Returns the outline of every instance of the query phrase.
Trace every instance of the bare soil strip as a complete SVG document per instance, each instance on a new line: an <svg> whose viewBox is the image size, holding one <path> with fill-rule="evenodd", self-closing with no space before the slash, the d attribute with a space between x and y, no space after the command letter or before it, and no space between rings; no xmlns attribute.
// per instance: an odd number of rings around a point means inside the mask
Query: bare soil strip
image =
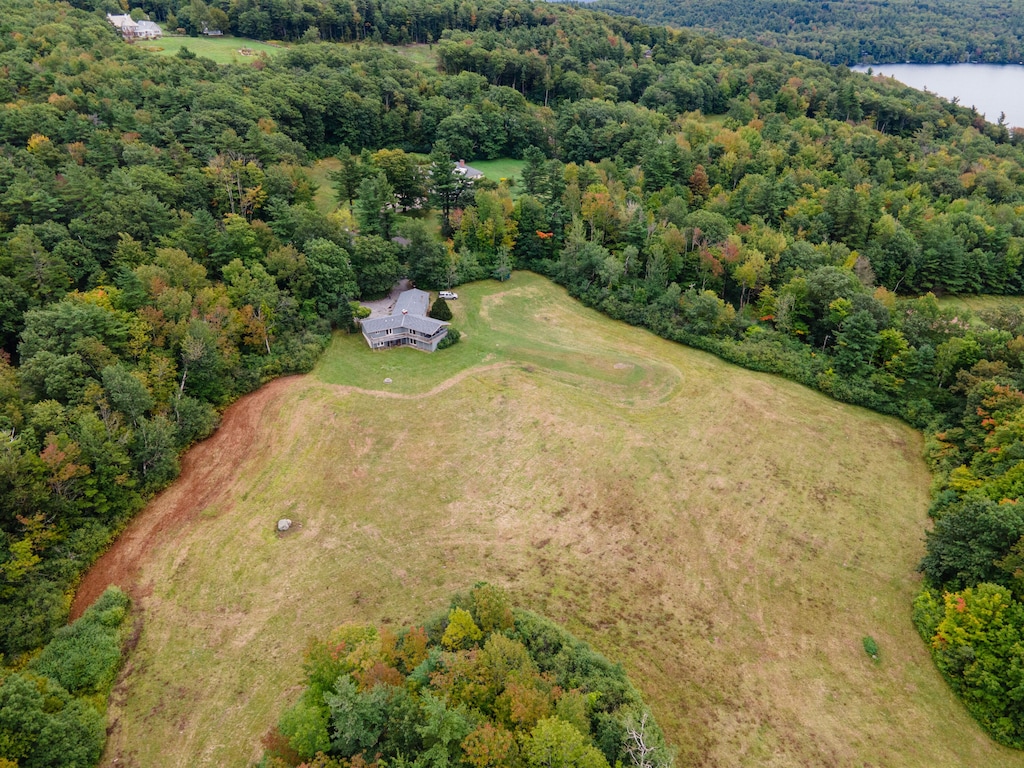
<svg viewBox="0 0 1024 768"><path fill-rule="evenodd" d="M183 458L180 475L174 483L154 499L134 518L106 552L86 573L80 584L71 607L71 621L75 620L111 585L119 586L135 599L146 596L140 593L139 575L141 564L149 551L162 541L173 540L179 531L224 494L238 474L238 469L251 454L257 442L258 425L269 407L280 402L281 396L296 386L309 385L308 377L294 376L275 380L242 398L227 409L215 434L189 450ZM423 393L411 394L373 391L351 386L325 385L340 393L406 400L430 398L458 384L471 375L512 366L512 363L497 363L463 371Z"/></svg>
<svg viewBox="0 0 1024 768"><path fill-rule="evenodd" d="M150 549L160 541L172 539L197 516L229 488L239 468L253 450L258 426L268 408L278 403L282 395L299 383L302 378L293 376L274 380L232 404L224 413L220 426L211 437L191 448L182 459L180 476L174 483L149 502L117 538L105 554L87 571L78 588L71 609L71 621L75 620L111 585L119 586L135 599L144 596L139 593L138 580L141 565Z"/></svg>

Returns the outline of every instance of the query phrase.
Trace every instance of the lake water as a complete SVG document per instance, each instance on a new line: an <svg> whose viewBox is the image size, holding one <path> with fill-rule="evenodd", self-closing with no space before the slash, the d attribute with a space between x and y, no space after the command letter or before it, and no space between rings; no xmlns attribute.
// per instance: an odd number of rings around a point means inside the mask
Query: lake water
<svg viewBox="0 0 1024 768"><path fill-rule="evenodd" d="M1005 112L1007 125L1024 127L1024 65L964 64L942 65L900 64L888 64L871 66L874 73L894 77L899 81L911 87L933 93L951 100L959 96L959 104L968 107L973 106L991 122L996 122L1001 112ZM868 66L856 66L854 71L865 72Z"/></svg>

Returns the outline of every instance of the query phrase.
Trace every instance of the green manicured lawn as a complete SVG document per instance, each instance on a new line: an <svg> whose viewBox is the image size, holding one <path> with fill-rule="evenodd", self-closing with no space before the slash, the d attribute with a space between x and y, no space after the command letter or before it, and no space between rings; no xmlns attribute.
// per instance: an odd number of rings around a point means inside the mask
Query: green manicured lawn
<svg viewBox="0 0 1024 768"><path fill-rule="evenodd" d="M332 171L337 171L340 167L340 161L334 157L328 157L315 162L307 171L319 187L314 199L316 207L321 213L328 214L335 210L339 205L329 176Z"/></svg>
<svg viewBox="0 0 1024 768"><path fill-rule="evenodd" d="M154 527L134 585L146 627L111 706L112 729L105 765L248 765L260 757L260 740L300 690L305 642L346 621L412 623L444 605L450 594L483 579L507 588L518 604L546 614L624 665L679 751L677 766L986 766L1024 766L1022 754L995 746L976 726L940 678L909 621L927 520L929 482L920 435L899 422L838 403L778 378L751 373L589 311L542 277L516 272L511 280L460 286L452 308L464 342L432 355L407 349L370 352L360 335L338 335L312 374L280 382L240 405L178 482L152 505L192 505L185 523ZM881 661L875 664L863 650L864 636L877 640ZM281 516L297 524L285 537L274 532Z"/></svg>
<svg viewBox="0 0 1024 768"><path fill-rule="evenodd" d="M257 56L244 56L239 53L240 48L248 48L258 53L274 55L285 48L281 45L273 45L260 41L229 36L215 37L188 37L166 36L160 39L149 41L140 41L135 44L137 48L158 53L162 55L175 55L183 46L200 56L209 58L220 64L252 62Z"/></svg>
<svg viewBox="0 0 1024 768"><path fill-rule="evenodd" d="M728 116L726 115L705 115L701 114L699 118L701 122L716 126L720 128L724 127L726 121Z"/></svg>
<svg viewBox="0 0 1024 768"><path fill-rule="evenodd" d="M510 180L515 179L517 185L521 186L521 173L525 162L521 160L505 158L494 160L476 160L468 163L482 172L487 178L496 182L500 182L502 178Z"/></svg>
<svg viewBox="0 0 1024 768"><path fill-rule="evenodd" d="M535 291L538 285L548 286L546 281L528 273L516 273L515 278L505 284L491 281L476 284L467 290L457 289L460 298L448 302L455 315L452 323L463 334L463 341L439 354L406 354L370 353L361 334L335 336L333 351L322 358L314 374L328 383L350 385L378 392L422 393L467 370L488 365L509 364L543 368L548 375L559 377L584 377L591 386L608 386L619 392L625 402L630 403L642 396L671 387L671 368L652 365L632 356L610 362L598 354L566 355L564 345L572 341L574 318L563 314L564 306L546 307L546 292ZM627 326L611 323L608 331L636 332ZM517 296L515 302L504 299L510 290ZM384 384L384 378L392 378L391 384ZM417 352L406 349L397 352Z"/></svg>

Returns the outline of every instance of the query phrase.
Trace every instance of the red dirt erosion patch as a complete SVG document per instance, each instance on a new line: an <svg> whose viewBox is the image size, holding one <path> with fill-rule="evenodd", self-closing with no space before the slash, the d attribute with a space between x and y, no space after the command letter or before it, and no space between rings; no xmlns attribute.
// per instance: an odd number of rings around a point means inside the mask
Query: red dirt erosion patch
<svg viewBox="0 0 1024 768"><path fill-rule="evenodd" d="M219 427L212 436L191 448L182 458L180 476L167 488L151 500L85 574L76 592L71 608L70 620L75 620L111 585L119 586L135 600L141 597L138 581L141 566L151 549L166 541L171 540L228 488L238 469L259 443L255 439L261 419L269 406L278 402L283 394L303 378L297 375L277 379L241 398L225 410Z"/></svg>

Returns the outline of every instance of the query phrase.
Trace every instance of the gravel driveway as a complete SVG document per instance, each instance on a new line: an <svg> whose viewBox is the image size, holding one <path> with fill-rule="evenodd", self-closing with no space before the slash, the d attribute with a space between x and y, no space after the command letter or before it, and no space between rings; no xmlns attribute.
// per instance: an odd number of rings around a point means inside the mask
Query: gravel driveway
<svg viewBox="0 0 1024 768"><path fill-rule="evenodd" d="M388 296L377 300L360 302L361 305L371 310L370 318L385 317L390 315L392 310L399 295L403 292L409 290L413 287L410 279L403 279L398 281L392 289Z"/></svg>

